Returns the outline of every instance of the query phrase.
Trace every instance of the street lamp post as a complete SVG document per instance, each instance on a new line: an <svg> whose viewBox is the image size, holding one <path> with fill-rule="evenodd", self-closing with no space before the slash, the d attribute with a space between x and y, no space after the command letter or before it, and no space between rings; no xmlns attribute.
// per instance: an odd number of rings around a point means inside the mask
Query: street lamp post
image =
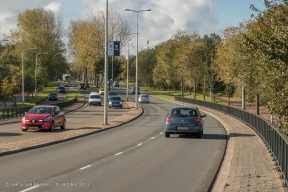
<svg viewBox="0 0 288 192"><path fill-rule="evenodd" d="M106 125L108 124L107 115L107 105L108 101L107 94L107 87L108 71L108 39L108 0L106 0L106 4L105 17L105 67L104 84L104 123L102 124Z"/></svg>
<svg viewBox="0 0 288 192"><path fill-rule="evenodd" d="M35 96L37 92L37 65L38 67L37 63L37 59L38 55L44 54L48 54L48 52L42 52L44 53L40 53L36 54L36 58L35 69Z"/></svg>
<svg viewBox="0 0 288 192"><path fill-rule="evenodd" d="M38 48L26 48L28 49L23 49L22 52L22 99L23 105L25 101L24 96L24 52L27 50L35 50Z"/></svg>
<svg viewBox="0 0 288 192"><path fill-rule="evenodd" d="M127 51L127 76L126 91L126 99L128 102L128 98L129 84L129 42L128 40ZM137 33L120 33L123 34L130 35L135 34Z"/></svg>
<svg viewBox="0 0 288 192"><path fill-rule="evenodd" d="M129 43L128 41L128 45L127 48L128 46L127 51L127 72L126 70L127 74L127 78L126 89L126 101L128 101L128 94L129 84L128 86L129 82Z"/></svg>
<svg viewBox="0 0 288 192"><path fill-rule="evenodd" d="M135 77L136 81L135 97L135 109L138 109L138 13L140 12L147 11L151 11L151 9L143 10L138 11L129 9L125 9L124 11L132 11L137 13L136 28L137 39L136 42L137 40L136 47L136 79Z"/></svg>

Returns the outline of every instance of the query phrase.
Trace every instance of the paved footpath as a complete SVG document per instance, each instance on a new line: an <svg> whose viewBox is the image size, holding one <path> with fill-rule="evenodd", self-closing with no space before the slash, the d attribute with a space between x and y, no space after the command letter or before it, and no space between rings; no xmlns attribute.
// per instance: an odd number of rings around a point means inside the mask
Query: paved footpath
<svg viewBox="0 0 288 192"><path fill-rule="evenodd" d="M82 127L78 129L72 130L46 136L21 140L16 142L8 142L0 145L0 156L27 150L37 148L70 140L74 139L88 135L105 130L117 127L133 120L138 117L143 113L143 109L140 107L137 109L134 108L134 102L126 102L130 107L130 111L121 116L108 120L107 126L102 123L94 125L90 127ZM83 106L83 103L78 103L66 109L66 111L72 111L78 109ZM0 121L0 123L19 122L21 119L11 119L4 121Z"/></svg>
<svg viewBox="0 0 288 192"><path fill-rule="evenodd" d="M256 133L249 127L247 125L232 117L223 113L207 108L200 106L198 106L202 112L215 118L223 125L227 133L227 140L228 138L226 153L221 167L213 188L212 192L242 192L246 191L257 192L284 192L288 191L288 187L281 187L284 181L279 178L280 173L278 172L272 157L264 143ZM183 105L183 102L179 102L173 101L179 105ZM192 104L186 103L187 106Z"/></svg>

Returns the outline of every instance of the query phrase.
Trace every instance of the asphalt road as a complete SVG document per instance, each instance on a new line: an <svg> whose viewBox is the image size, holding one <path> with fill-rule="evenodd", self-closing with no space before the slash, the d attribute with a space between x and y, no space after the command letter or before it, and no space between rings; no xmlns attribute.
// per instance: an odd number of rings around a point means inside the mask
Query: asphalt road
<svg viewBox="0 0 288 192"><path fill-rule="evenodd" d="M167 192L183 191L195 192L208 191L211 183L217 171L224 153L226 145L226 136L224 128L214 119L208 116L205 118L204 135L200 140L194 136L184 136L174 135L170 138L165 138L164 133L165 115L174 104L150 97L151 104L141 104L144 109L144 114L139 118L122 126L85 137L70 141L33 150L18 153L0 157L0 171L1 175L0 186L0 191L78 191L117 192L135 192L139 191L148 192Z"/></svg>

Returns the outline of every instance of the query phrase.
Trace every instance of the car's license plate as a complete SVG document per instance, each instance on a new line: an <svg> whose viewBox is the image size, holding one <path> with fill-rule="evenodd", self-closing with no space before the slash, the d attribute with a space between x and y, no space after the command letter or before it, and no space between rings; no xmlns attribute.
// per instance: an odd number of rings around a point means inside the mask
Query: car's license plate
<svg viewBox="0 0 288 192"><path fill-rule="evenodd" d="M38 130L38 126L30 126L29 129L34 130Z"/></svg>
<svg viewBox="0 0 288 192"><path fill-rule="evenodd" d="M97 102L93 102L93 104L97 104Z"/></svg>
<svg viewBox="0 0 288 192"><path fill-rule="evenodd" d="M179 126L178 129L179 130L188 130L188 127Z"/></svg>

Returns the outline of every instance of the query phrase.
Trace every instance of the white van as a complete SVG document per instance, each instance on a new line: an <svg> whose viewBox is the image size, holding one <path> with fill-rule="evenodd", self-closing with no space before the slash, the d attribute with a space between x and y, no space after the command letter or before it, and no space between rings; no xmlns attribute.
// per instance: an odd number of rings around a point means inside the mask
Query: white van
<svg viewBox="0 0 288 192"><path fill-rule="evenodd" d="M89 98L88 102L89 106L92 105L100 105L101 107L102 100L101 95L97 92L92 92L89 94Z"/></svg>

